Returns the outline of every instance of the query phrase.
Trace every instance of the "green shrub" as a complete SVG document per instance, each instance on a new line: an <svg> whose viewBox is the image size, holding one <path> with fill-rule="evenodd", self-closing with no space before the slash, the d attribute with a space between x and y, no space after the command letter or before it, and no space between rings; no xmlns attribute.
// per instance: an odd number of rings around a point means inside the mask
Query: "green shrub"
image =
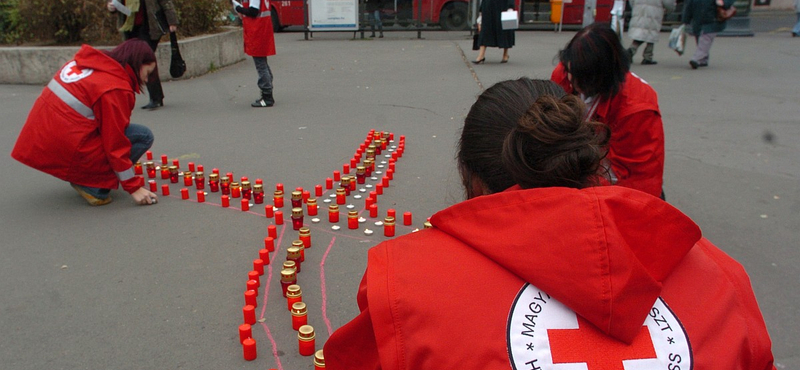
<svg viewBox="0 0 800 370"><path fill-rule="evenodd" d="M0 43L9 44L30 43L34 44L77 45L83 43L98 45L113 45L119 43L121 37L117 27L117 15L108 13L106 6L107 0L4 0L0 6ZM219 27L222 16L229 8L229 0L172 0L181 23L178 29L179 35L190 36L213 32Z"/></svg>

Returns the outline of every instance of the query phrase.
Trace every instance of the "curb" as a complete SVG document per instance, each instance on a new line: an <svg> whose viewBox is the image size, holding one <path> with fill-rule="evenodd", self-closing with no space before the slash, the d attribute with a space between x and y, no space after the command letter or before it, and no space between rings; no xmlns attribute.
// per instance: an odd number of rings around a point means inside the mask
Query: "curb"
<svg viewBox="0 0 800 370"><path fill-rule="evenodd" d="M56 71L78 51L78 46L66 47L0 47L0 84L33 84L44 85L50 80ZM233 64L245 59L243 48L242 28L230 28L226 31L211 35L205 35L179 40L181 54L186 63L186 73L180 79L190 78L202 75L219 68ZM159 67L159 75L162 81L174 80L169 74L169 64L171 60L171 52L169 42L161 42L156 51L156 55ZM109 49L114 46L103 46L98 49Z"/></svg>

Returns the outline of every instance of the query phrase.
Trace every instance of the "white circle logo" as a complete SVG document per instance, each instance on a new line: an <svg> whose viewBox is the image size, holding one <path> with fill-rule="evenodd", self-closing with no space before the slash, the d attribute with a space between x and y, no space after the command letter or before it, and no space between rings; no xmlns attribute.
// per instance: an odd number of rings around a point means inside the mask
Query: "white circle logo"
<svg viewBox="0 0 800 370"><path fill-rule="evenodd" d="M60 78L63 82L68 83L75 82L88 76L92 74L93 70L88 68L82 70L78 68L75 61L71 61L65 65L60 72Z"/></svg>
<svg viewBox="0 0 800 370"><path fill-rule="evenodd" d="M507 333L510 362L514 370L644 370L648 369L673 370L691 370L693 361L689 340L679 320L660 297L655 302L643 324L640 332L630 345L610 339L593 325L553 298L530 284L526 284L520 291L511 309L508 322Z"/></svg>

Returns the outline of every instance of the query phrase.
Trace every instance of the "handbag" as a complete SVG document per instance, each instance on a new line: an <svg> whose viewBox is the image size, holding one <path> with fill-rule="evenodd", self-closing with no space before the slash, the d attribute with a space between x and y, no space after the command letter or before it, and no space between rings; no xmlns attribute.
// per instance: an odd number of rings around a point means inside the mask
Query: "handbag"
<svg viewBox="0 0 800 370"><path fill-rule="evenodd" d="M518 29L518 12L515 10L508 10L501 13L501 25L503 30L514 30Z"/></svg>
<svg viewBox="0 0 800 370"><path fill-rule="evenodd" d="M670 34L668 46L669 48L674 50L680 55L684 54L685 49L686 37L685 28L685 24L681 24L680 26L673 28Z"/></svg>
<svg viewBox="0 0 800 370"><path fill-rule="evenodd" d="M170 74L173 78L177 78L182 77L186 70L186 65L180 53L179 47L177 39L175 32L170 32L170 40L172 56L171 60L170 69Z"/></svg>
<svg viewBox="0 0 800 370"><path fill-rule="evenodd" d="M716 19L718 22L722 22L726 21L731 18L736 14L737 10L735 6L731 6L727 9L724 9L722 5L717 5L716 10L717 10Z"/></svg>
<svg viewBox="0 0 800 370"><path fill-rule="evenodd" d="M473 35L472 50L478 50L480 49L479 44L479 35L480 34L476 33Z"/></svg>

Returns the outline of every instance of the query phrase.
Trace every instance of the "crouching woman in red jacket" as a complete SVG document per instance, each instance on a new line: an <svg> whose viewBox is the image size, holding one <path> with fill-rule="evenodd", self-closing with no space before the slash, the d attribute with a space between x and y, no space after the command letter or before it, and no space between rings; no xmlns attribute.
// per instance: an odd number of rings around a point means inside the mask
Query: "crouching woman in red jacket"
<svg viewBox="0 0 800 370"><path fill-rule="evenodd" d="M85 45L55 75L36 101L10 155L22 163L68 182L93 206L111 203L110 190L120 186L133 197L137 204L147 205L157 203L157 196L145 188L143 177L135 175L133 165L152 145L154 135L147 127L129 123L136 95L156 71L156 57L146 42L132 38L110 51L101 51Z"/></svg>
<svg viewBox="0 0 800 370"><path fill-rule="evenodd" d="M482 93L466 117L457 156L468 199L431 216L432 227L384 242L369 250L367 267L358 292L359 315L332 334L323 348L326 370L394 370L457 369L461 370L650 369L743 369L774 370L770 339L744 268L702 236L698 226L673 206L651 195L621 186L594 186L610 133L604 124L584 120L586 106L578 97L566 93L552 82L523 79L498 83Z"/></svg>

